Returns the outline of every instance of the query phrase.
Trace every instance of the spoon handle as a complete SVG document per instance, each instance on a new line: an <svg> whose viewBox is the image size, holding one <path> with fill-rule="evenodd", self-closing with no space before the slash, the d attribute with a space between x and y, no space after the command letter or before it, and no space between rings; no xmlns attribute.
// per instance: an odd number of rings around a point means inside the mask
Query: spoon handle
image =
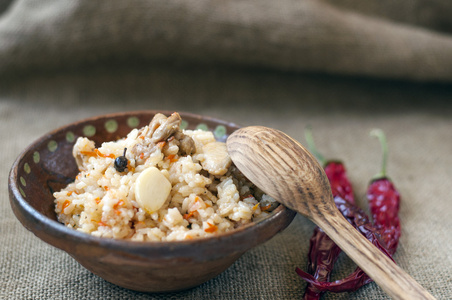
<svg viewBox="0 0 452 300"><path fill-rule="evenodd" d="M435 299L427 291L383 253L373 245L351 225L347 221L338 210L333 200L329 183L323 169L312 155L298 142L282 132L277 130L260 126L251 126L235 131L227 140L228 150L234 163L247 178L262 190L288 207L309 218L325 231L327 235L379 285L394 299Z"/></svg>
<svg viewBox="0 0 452 300"><path fill-rule="evenodd" d="M389 295L394 299L435 299L432 295L382 252L373 245L346 220L340 213L333 212L328 218L320 218L314 217L313 220L319 227L323 229L328 236L359 266Z"/></svg>

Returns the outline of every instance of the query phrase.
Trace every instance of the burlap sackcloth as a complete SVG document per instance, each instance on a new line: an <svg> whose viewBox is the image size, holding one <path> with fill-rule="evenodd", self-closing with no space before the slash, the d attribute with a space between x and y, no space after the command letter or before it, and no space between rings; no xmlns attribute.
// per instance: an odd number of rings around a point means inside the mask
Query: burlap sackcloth
<svg viewBox="0 0 452 300"><path fill-rule="evenodd" d="M70 1L52 0L0 0L0 7L4 12L0 19L0 72L24 72L34 69L68 69L84 67L96 64L149 64L156 61L179 63L235 65L295 71L308 71L422 80L452 81L452 2L445 0L373 0L369 1L349 0L264 0L256 1L178 0L166 1L128 0L93 1L89 0Z"/></svg>
<svg viewBox="0 0 452 300"><path fill-rule="evenodd" d="M0 1L0 182L0 299L301 299L305 284L294 271L295 267L306 268L308 247L314 224L300 216L284 231L268 242L247 252L225 272L205 284L184 292L165 294L145 294L119 288L90 273L65 253L46 244L24 229L13 215L8 201L7 176L13 161L24 148L39 137L59 126L87 117L112 112L142 109L162 109L210 115L245 125L262 125L279 128L305 144L303 130L308 124L313 127L318 147L326 157L342 159L347 166L359 205L366 209L364 195L367 183L380 167L381 151L377 141L367 135L372 128L381 128L387 133L390 151L388 172L402 195L401 211L402 235L395 259L398 264L439 299L452 299L452 201L450 191L452 172L452 87L449 83L452 75L451 6L448 1L351 1L196 1ZM390 299L373 282L354 293L328 294L322 299ZM336 265L334 278L342 278L354 269L353 263L343 254Z"/></svg>

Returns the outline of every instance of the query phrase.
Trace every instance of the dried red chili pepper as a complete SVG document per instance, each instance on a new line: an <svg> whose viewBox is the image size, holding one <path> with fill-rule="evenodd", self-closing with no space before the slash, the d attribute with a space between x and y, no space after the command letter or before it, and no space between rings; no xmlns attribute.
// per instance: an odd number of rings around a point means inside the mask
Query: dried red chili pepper
<svg viewBox="0 0 452 300"><path fill-rule="evenodd" d="M386 175L386 171L388 151L386 138L382 130L373 130L371 134L379 139L382 148L383 156L382 167L381 172L374 176L368 187L366 196L368 200L369 206L375 227L379 230L382 240L390 253L394 254L397 248L401 233L400 221L398 215L400 204L400 195L393 183Z"/></svg>
<svg viewBox="0 0 452 300"><path fill-rule="evenodd" d="M378 137L382 146L383 158L382 171L371 180L366 194L369 202L369 206L374 220L374 228L368 227L371 231L378 232L378 235L385 248L385 253L389 256L395 253L400 236L400 222L398 216L400 201L400 195L391 181L386 175L387 153L387 145L384 133L380 130L371 132L371 134ZM322 291L339 292L354 291L366 284L373 281L358 267L354 272L344 279L336 281L332 283L321 282L313 277L309 278L308 274L298 269L297 273L311 284L313 288ZM357 228L361 231L361 226Z"/></svg>
<svg viewBox="0 0 452 300"><path fill-rule="evenodd" d="M320 228L316 227L310 241L310 247L308 257L308 266L307 271L314 276L312 277L321 282L328 282L334 265L338 257L342 250L323 232ZM315 300L320 299L322 292L317 289L314 285L308 283L303 299L308 300Z"/></svg>
<svg viewBox="0 0 452 300"><path fill-rule="evenodd" d="M320 228L316 227L310 241L310 247L308 257L308 271L313 277L319 281L323 281L328 282L334 265L338 257L342 250L323 232ZM317 149L315 145L310 127L305 130L306 139L310 150L323 166L331 187L333 197L343 198L354 205L355 201L352 186L348 178L345 166L341 161L333 160L326 160L323 156ZM308 284L305 291L304 300L315 300L320 299L322 292L317 289L314 285Z"/></svg>
<svg viewBox="0 0 452 300"><path fill-rule="evenodd" d="M390 254L381 244L376 234L377 230L373 225L363 210L341 198L337 197L334 200L339 210L350 223L360 232L374 245L389 257L391 258ZM363 282L368 283L366 278L368 278L363 271L359 268L353 273L354 277L347 280L342 280L331 282L319 281L312 275L303 271L297 267L295 272L310 284L314 286L319 292L323 292L327 291L334 292L353 291L362 286ZM361 273L365 276L354 276L356 275L360 275Z"/></svg>

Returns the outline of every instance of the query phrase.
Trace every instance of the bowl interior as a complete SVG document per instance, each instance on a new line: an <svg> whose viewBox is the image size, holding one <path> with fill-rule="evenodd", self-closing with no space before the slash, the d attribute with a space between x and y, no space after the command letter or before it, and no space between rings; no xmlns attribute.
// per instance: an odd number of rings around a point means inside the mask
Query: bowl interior
<svg viewBox="0 0 452 300"><path fill-rule="evenodd" d="M157 111L140 111L108 115L84 120L56 130L39 139L24 151L19 159L17 167L17 187L24 200L36 210L48 218L57 221L54 209L54 203L53 192L62 189L69 183L73 181L78 171L75 161L72 156L72 148L78 137L85 136L96 142L96 148L103 142L116 140L125 136L134 128L141 128L149 123ZM213 132L217 140L225 141L228 135L239 127L235 124L215 119L187 113L181 113L182 121L181 128L209 130ZM158 111L169 116L172 112L167 111Z"/></svg>

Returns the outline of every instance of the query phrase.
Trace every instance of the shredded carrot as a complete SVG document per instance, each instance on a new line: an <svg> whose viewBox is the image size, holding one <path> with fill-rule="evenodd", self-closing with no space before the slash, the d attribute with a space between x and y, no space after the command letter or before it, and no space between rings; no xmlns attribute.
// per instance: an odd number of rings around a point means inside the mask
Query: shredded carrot
<svg viewBox="0 0 452 300"><path fill-rule="evenodd" d="M254 205L252 209L254 210L258 210L256 209L258 208L260 204L258 203L255 205Z"/></svg>
<svg viewBox="0 0 452 300"><path fill-rule="evenodd" d="M195 197L195 199L192 205L190 206L189 211L195 211L199 209L200 208L202 208L202 204L199 197Z"/></svg>
<svg viewBox="0 0 452 300"><path fill-rule="evenodd" d="M141 158L139 159L143 159L144 157L144 153L141 153L139 157Z"/></svg>
<svg viewBox="0 0 452 300"><path fill-rule="evenodd" d="M209 227L203 230L206 232L211 233L212 233L217 231L218 229L218 227L217 226L212 224L208 222L207 223Z"/></svg>
<svg viewBox="0 0 452 300"><path fill-rule="evenodd" d="M130 161L128 161L127 164L127 168L129 172L134 172L135 170L135 168L134 167L130 165Z"/></svg>
<svg viewBox="0 0 452 300"><path fill-rule="evenodd" d="M68 207L71 203L69 200L65 200L63 204L62 209L63 210Z"/></svg>
<svg viewBox="0 0 452 300"><path fill-rule="evenodd" d="M262 209L260 210L264 211L268 210L271 206L271 204L269 204L260 208Z"/></svg>
<svg viewBox="0 0 452 300"><path fill-rule="evenodd" d="M143 140L144 140L145 137L143 136L138 137Z"/></svg>
<svg viewBox="0 0 452 300"><path fill-rule="evenodd" d="M113 208L116 209L117 209L121 206L122 206L126 203L122 200L119 201L115 204Z"/></svg>
<svg viewBox="0 0 452 300"><path fill-rule="evenodd" d="M95 156L97 155L95 151L81 151L79 152L83 155L90 156Z"/></svg>
<svg viewBox="0 0 452 300"><path fill-rule="evenodd" d="M109 187L108 186L104 186L104 188L107 192L109 189Z"/></svg>
<svg viewBox="0 0 452 300"><path fill-rule="evenodd" d="M106 226L108 225L103 222L104 221L99 221L98 224L100 226Z"/></svg>
<svg viewBox="0 0 452 300"><path fill-rule="evenodd" d="M113 158L114 160L115 156L114 154L108 154L110 155L103 154L97 149L95 149L96 152L98 156L103 157L107 158L105 157Z"/></svg>
<svg viewBox="0 0 452 300"><path fill-rule="evenodd" d="M157 145L160 149L164 147L166 144L166 142L164 141L160 141L162 142L158 142Z"/></svg>
<svg viewBox="0 0 452 300"><path fill-rule="evenodd" d="M188 213L183 215L183 217L186 221L187 220L193 216L197 211L195 210L193 211L192 211Z"/></svg>
<svg viewBox="0 0 452 300"><path fill-rule="evenodd" d="M69 191L68 193L67 191L67 196L71 196L73 192L74 191Z"/></svg>
<svg viewBox="0 0 452 300"><path fill-rule="evenodd" d="M203 200L200 197L196 196L193 203L189 209L189 211L197 211L199 209L203 209L207 206Z"/></svg>
<svg viewBox="0 0 452 300"><path fill-rule="evenodd" d="M122 214L121 213L121 211L119 210L115 210L115 213L118 215Z"/></svg>
<svg viewBox="0 0 452 300"><path fill-rule="evenodd" d="M191 240L194 238L190 235L186 235L185 239Z"/></svg>
<svg viewBox="0 0 452 300"><path fill-rule="evenodd" d="M168 158L171 163L179 161L177 160L179 159L175 157L177 156L173 154L169 155L167 158L167 160Z"/></svg>
<svg viewBox="0 0 452 300"><path fill-rule="evenodd" d="M99 204L101 200L100 197L99 197L95 198L96 205L97 204Z"/></svg>
<svg viewBox="0 0 452 300"><path fill-rule="evenodd" d="M113 158L115 158L114 154L104 154L100 152L96 147L93 151L81 151L79 152L83 155L90 156L95 156L107 158L107 157L115 159Z"/></svg>

